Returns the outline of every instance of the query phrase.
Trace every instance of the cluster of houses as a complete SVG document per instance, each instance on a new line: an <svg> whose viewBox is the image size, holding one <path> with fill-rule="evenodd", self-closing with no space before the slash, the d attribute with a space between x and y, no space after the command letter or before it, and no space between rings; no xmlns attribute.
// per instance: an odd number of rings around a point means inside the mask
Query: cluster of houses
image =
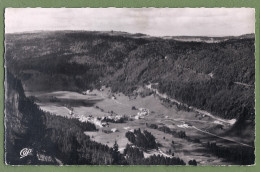
<svg viewBox="0 0 260 172"><path fill-rule="evenodd" d="M103 119L105 118L115 121L113 122L118 122L123 118L125 118L121 115L117 115L115 116L109 115L111 116L103 117Z"/></svg>
<svg viewBox="0 0 260 172"><path fill-rule="evenodd" d="M107 122L103 122L102 123L101 118L94 117L91 115L87 116L81 115L76 116L77 119L82 122L90 122L96 125L96 126L103 127L107 126L108 124Z"/></svg>
<svg viewBox="0 0 260 172"><path fill-rule="evenodd" d="M93 117L92 115L86 116L82 115L78 115L74 117L77 118L79 121L84 122L90 122L101 128L104 127L109 127L109 124L106 120L106 119L113 120L113 122L117 122L119 121L123 118L125 118L121 115L112 116L100 117Z"/></svg>
<svg viewBox="0 0 260 172"><path fill-rule="evenodd" d="M109 126L108 122L103 122L103 121L105 117L93 117L90 115L86 117L86 116L81 115L81 116L76 117L80 120L78 121L85 122L90 122L101 128L104 127L109 127ZM109 130L103 130L102 128L102 131L107 133L118 132L118 129L116 128L112 128L112 129L108 131ZM105 118L110 118L114 120L119 120L120 118L119 114L118 116L115 116L115 118L113 118L110 116L109 116Z"/></svg>
<svg viewBox="0 0 260 172"><path fill-rule="evenodd" d="M180 128L189 128L193 127L189 124L183 123L185 124L176 125Z"/></svg>
<svg viewBox="0 0 260 172"><path fill-rule="evenodd" d="M91 94L91 90L86 90L88 91L83 91L82 94L85 95L96 96L96 94L92 93Z"/></svg>
<svg viewBox="0 0 260 172"><path fill-rule="evenodd" d="M149 115L149 110L144 108L139 108L139 112L137 112L137 115L133 118L137 119L141 119L148 115Z"/></svg>

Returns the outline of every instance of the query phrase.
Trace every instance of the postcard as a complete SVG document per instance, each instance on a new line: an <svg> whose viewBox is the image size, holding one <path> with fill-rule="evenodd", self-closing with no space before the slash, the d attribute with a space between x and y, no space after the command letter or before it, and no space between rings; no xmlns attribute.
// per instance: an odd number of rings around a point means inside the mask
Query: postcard
<svg viewBox="0 0 260 172"><path fill-rule="evenodd" d="M255 165L255 8L249 8L5 8L5 85L5 115L4 119L5 129L5 164L10 165L168 165L177 166Z"/></svg>

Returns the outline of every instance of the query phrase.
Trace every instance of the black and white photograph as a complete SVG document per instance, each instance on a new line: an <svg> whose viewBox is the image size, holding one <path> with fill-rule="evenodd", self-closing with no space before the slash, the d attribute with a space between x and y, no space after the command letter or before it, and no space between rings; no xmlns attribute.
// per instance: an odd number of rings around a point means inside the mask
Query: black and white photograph
<svg viewBox="0 0 260 172"><path fill-rule="evenodd" d="M10 165L126 165L208 166L255 165L255 9L251 8L5 8L5 65L5 115L4 119L5 129L5 164Z"/></svg>

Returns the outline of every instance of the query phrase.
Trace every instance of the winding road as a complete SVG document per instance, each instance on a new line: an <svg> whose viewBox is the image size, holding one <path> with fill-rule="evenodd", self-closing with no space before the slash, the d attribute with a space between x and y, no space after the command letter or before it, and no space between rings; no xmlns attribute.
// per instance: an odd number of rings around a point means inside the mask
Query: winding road
<svg viewBox="0 0 260 172"><path fill-rule="evenodd" d="M211 117L211 118L221 122L224 123L231 125L233 125L236 121L236 119L228 120L217 117L206 111L198 109L198 108L193 107L189 106L186 104L180 102L175 99L169 97L165 94L161 94L157 89L152 88L152 84L148 84L150 85L146 85L145 87L155 92L159 97L170 100L170 101L179 104L177 105L183 104L183 105L188 107L190 109L203 115L205 115Z"/></svg>
<svg viewBox="0 0 260 172"><path fill-rule="evenodd" d="M248 147L255 148L247 144L233 140L228 138L222 137L206 131L200 129L190 124L186 126L184 127L187 128L192 128L196 130L212 136L219 138L223 140L229 141L232 142ZM168 121L172 122L174 121L179 122L183 122L181 123L186 124L185 121L189 121L190 120L182 119L167 119L163 121Z"/></svg>
<svg viewBox="0 0 260 172"><path fill-rule="evenodd" d="M205 133L209 135L211 135L218 138L228 141L236 143L244 146L254 148L254 147L247 144L243 143L230 139L216 135L206 131L200 129L194 126L191 126L191 128L193 128L198 131Z"/></svg>

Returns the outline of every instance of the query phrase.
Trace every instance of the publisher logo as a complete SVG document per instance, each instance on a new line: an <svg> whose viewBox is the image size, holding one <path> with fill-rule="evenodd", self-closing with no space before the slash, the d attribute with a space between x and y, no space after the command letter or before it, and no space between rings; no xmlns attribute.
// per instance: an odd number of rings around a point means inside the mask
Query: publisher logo
<svg viewBox="0 0 260 172"><path fill-rule="evenodd" d="M23 148L20 152L20 158L23 158L29 155L31 155L32 151L32 149L27 148Z"/></svg>

